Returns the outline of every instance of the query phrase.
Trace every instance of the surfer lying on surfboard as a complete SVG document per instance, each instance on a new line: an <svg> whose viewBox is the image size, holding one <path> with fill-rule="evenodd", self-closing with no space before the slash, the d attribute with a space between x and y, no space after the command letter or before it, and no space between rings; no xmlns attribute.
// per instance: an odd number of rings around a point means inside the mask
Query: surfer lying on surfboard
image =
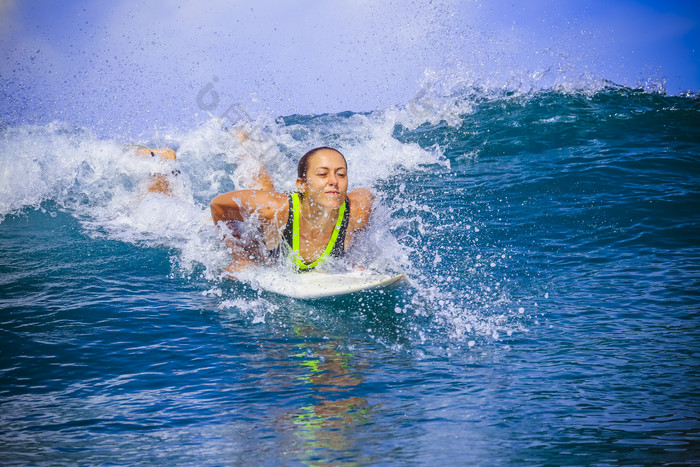
<svg viewBox="0 0 700 467"><path fill-rule="evenodd" d="M328 147L319 147L309 151L299 160L296 184L297 192L288 194L275 191L273 181L264 166L260 162L258 172L254 178L258 189L239 190L219 195L211 201L212 217L215 223L225 222L231 229L234 238L227 240L227 246L232 249L233 260L228 269L232 272L241 270L248 266L264 263L282 254L288 255L298 270L311 270L329 256L343 256L352 244L353 238L369 221L374 197L368 189L358 188L348 194L348 173L346 159L338 150ZM253 223L258 234L252 241L236 227L236 222ZM238 136L243 140L248 139L244 134ZM260 246L264 247L262 254Z"/></svg>

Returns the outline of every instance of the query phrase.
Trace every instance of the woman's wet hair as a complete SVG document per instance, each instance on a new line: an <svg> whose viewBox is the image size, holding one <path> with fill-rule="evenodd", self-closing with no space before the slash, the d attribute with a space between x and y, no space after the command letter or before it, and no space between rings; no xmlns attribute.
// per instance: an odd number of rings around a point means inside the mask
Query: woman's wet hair
<svg viewBox="0 0 700 467"><path fill-rule="evenodd" d="M298 166L298 178L306 181L306 177L310 158L317 152L323 150L330 150L340 154L344 161L347 168L347 162L343 154L338 151L337 149L325 146L312 149L303 155L299 161Z"/></svg>

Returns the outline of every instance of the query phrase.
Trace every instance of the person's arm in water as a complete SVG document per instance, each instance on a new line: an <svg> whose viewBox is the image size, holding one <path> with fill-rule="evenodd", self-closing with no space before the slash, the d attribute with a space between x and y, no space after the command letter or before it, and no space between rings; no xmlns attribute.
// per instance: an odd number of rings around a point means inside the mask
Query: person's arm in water
<svg viewBox="0 0 700 467"><path fill-rule="evenodd" d="M287 198L285 194L272 191L254 190L240 190L218 195L211 202L211 209L212 217L215 223L233 221L247 221L256 217L263 222L269 222L274 220L279 212L281 207L286 207L287 202Z"/></svg>
<svg viewBox="0 0 700 467"><path fill-rule="evenodd" d="M246 152L242 158L244 163L247 162L251 162L255 166L251 175L252 179L250 188L265 191L269 191L274 192L275 190L273 181L271 175L261 161L256 157L251 155L250 152ZM246 147L246 143L250 140L249 136L243 131L236 132L236 138L240 141L244 148Z"/></svg>
<svg viewBox="0 0 700 467"><path fill-rule="evenodd" d="M244 181L245 189L225 193L214 198L211 202L211 214L215 223L224 222L231 231L225 235L225 243L232 251L232 262L229 266L229 271L239 270L249 265L253 265L262 259L259 254L261 245L274 245L279 233L279 226L287 221L280 218L287 214L287 195L275 192L274 184L269 172L258 158L247 152L241 158L239 169L249 170L249 176ZM259 229L263 237L251 242L251 237L243 234L250 228ZM245 148L249 138L244 131L238 131L235 136Z"/></svg>
<svg viewBox="0 0 700 467"><path fill-rule="evenodd" d="M280 227L286 223L287 206L288 206L286 194L271 191L251 190L241 190L227 193L215 197L211 203L211 209L212 217L215 223L224 222L230 228L230 233L224 235L226 245L231 251L232 261L227 269L231 272L239 271L249 266L253 266L263 262L264 258L260 255L261 247L268 248L278 242ZM251 228L255 229L259 226L262 237L252 242L244 239L246 230Z"/></svg>
<svg viewBox="0 0 700 467"><path fill-rule="evenodd" d="M266 168L257 158L247 153L243 155L244 161L251 161L256 166L251 174L252 179L251 182L251 188L262 191L274 192L275 190L274 184L272 178Z"/></svg>
<svg viewBox="0 0 700 467"><path fill-rule="evenodd" d="M242 159L253 163L254 167L249 189L244 189L222 194L214 198L211 203L212 217L215 223L233 221L246 221L256 214L263 220L269 220L274 219L274 213L278 208L279 200L283 197L286 203L286 196L276 193L272 177L259 159L245 152ZM236 137L244 147L250 139L244 131L236 132Z"/></svg>

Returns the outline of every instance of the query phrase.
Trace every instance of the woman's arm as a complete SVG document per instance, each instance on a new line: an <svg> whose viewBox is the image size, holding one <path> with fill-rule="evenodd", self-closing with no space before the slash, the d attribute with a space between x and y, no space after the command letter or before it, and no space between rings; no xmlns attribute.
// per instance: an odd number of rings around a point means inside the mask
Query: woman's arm
<svg viewBox="0 0 700 467"><path fill-rule="evenodd" d="M287 204L287 198L285 194L272 191L250 190L240 190L221 194L214 198L211 202L211 209L212 217L215 223L222 221L246 221L255 215L259 216L260 220L272 221L276 219L279 213Z"/></svg>
<svg viewBox="0 0 700 467"><path fill-rule="evenodd" d="M280 225L286 224L287 204L287 196L282 193L254 190L241 190L227 193L215 197L211 202L211 209L212 217L215 223L223 222L228 224L231 229L228 233L224 233L225 243L230 250L232 260L227 269L230 272L235 272L264 261L260 254L259 246L264 245L269 249L268 245L273 245L279 242ZM261 236L255 240L242 235L247 229L232 225L237 222L251 222L260 226L259 230L253 228L253 232L260 232Z"/></svg>
<svg viewBox="0 0 700 467"><path fill-rule="evenodd" d="M251 140L246 132L241 130L236 133L236 137L247 152L243 154L241 163L250 170L250 176L249 185L245 188L274 192L275 190L273 181L270 174L262 162L255 156L251 154L249 142L256 143ZM253 148L256 148L254 143Z"/></svg>

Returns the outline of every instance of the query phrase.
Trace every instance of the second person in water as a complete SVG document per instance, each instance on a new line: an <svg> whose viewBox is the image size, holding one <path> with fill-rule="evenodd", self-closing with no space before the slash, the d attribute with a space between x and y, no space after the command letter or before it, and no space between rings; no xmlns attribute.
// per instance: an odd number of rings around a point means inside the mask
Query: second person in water
<svg viewBox="0 0 700 467"><path fill-rule="evenodd" d="M234 191L216 196L211 203L212 216L215 223L223 222L232 227L233 238L227 241L233 255L229 271L238 271L248 266L258 264L286 253L299 271L312 269L329 256L342 257L350 247L356 234L366 226L371 215L374 197L367 188L358 188L348 193L348 170L345 158L338 150L328 147L319 147L309 151L299 160L296 184L297 192L290 194L277 192L268 171L261 164L255 182L260 189ZM236 222L256 226L257 238L236 234L242 230L235 227ZM267 252L261 255L261 245Z"/></svg>

